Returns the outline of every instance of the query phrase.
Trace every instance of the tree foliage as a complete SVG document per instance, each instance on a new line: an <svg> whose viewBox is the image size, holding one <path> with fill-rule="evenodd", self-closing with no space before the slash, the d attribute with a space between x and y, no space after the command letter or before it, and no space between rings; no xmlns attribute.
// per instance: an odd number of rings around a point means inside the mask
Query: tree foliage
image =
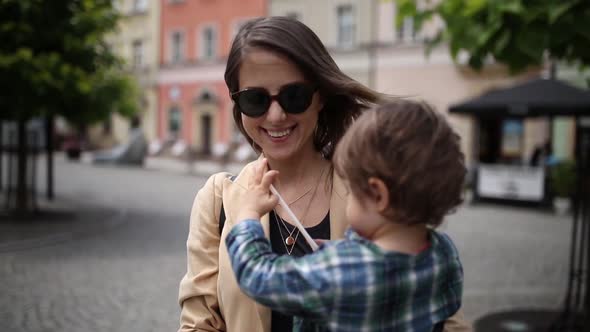
<svg viewBox="0 0 590 332"><path fill-rule="evenodd" d="M136 111L137 90L132 79L120 73L121 61L113 54L105 40L105 36L116 28L118 17L109 0L67 0L61 1L39 0L0 0L0 92L1 118L25 120L35 116L50 114L60 115L74 123L89 123L106 118L113 110L128 116Z"/></svg>
<svg viewBox="0 0 590 332"><path fill-rule="evenodd" d="M469 66L477 70L481 69L486 59L491 57L496 61L507 65L512 72L519 72L532 65L542 65L546 60L561 61L585 67L590 65L590 1L585 0L438 0L397 0L398 8L398 23L406 16L414 17L415 27L419 29L434 16L440 17L445 25L432 39L426 41L430 49L442 42L448 42L452 57L456 59L460 51L465 51L469 56Z"/></svg>
<svg viewBox="0 0 590 332"><path fill-rule="evenodd" d="M138 106L137 90L132 79L122 74L120 61L109 48L105 38L116 28L118 17L110 0L0 0L0 119L16 120L17 124L17 172L15 210L17 215L26 215L29 211L29 197L31 190L27 190L27 155L28 151L26 121L34 117L59 115L79 126L105 119L113 110L127 116L135 113Z"/></svg>

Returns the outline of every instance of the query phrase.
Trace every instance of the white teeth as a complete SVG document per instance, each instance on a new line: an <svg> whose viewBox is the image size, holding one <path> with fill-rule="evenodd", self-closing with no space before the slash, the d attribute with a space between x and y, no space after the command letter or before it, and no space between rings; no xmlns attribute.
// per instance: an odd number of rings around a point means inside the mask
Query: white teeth
<svg viewBox="0 0 590 332"><path fill-rule="evenodd" d="M278 131L273 131L267 130L267 132L270 136L274 138L278 138L286 136L286 135L290 134L291 130L292 129L286 129L288 130Z"/></svg>

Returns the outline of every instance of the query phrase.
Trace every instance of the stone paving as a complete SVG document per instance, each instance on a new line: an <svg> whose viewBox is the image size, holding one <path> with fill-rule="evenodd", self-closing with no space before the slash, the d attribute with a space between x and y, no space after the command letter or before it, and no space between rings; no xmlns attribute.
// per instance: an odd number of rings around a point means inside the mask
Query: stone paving
<svg viewBox="0 0 590 332"><path fill-rule="evenodd" d="M105 216L100 224L94 222L93 231L64 237L59 241L31 240L22 246L6 246L0 252L0 331L176 331L179 309L176 302L178 283L185 270L185 245L190 207L195 193L205 181L205 177L128 168L94 167L90 165L71 163L58 159L56 167L58 202L67 201L72 210L82 208L88 219ZM443 227L454 239L461 253L465 271L464 309L468 318L475 319L487 313L514 308L532 308L557 309L562 302L567 272L570 229L570 219L532 210L489 205L463 206ZM7 244L6 236L0 240Z"/></svg>

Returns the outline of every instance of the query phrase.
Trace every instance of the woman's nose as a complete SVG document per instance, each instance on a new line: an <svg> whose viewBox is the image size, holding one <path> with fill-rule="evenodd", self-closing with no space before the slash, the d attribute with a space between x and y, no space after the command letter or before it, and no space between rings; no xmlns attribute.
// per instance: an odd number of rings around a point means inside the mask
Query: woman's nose
<svg viewBox="0 0 590 332"><path fill-rule="evenodd" d="M269 108L267 115L267 120L271 122L278 122L282 121L286 118L286 114L278 102L279 101L273 100L270 105Z"/></svg>

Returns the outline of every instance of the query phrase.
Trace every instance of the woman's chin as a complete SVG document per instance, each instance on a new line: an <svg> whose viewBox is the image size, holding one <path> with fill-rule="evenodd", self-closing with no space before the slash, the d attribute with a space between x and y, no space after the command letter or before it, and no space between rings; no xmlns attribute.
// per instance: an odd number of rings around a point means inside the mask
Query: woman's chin
<svg viewBox="0 0 590 332"><path fill-rule="evenodd" d="M304 158L309 154L305 152L307 148L313 150L313 145L303 144L294 137L292 137L292 140L286 141L279 144L275 142L268 142L271 144L265 144L262 146L265 157L272 161L273 160L282 162L285 161L291 161L296 162L299 158Z"/></svg>
<svg viewBox="0 0 590 332"><path fill-rule="evenodd" d="M292 150L287 151L283 149L279 150L275 149L267 149L263 151L265 157L270 160L279 161L286 161L293 158L294 154Z"/></svg>

